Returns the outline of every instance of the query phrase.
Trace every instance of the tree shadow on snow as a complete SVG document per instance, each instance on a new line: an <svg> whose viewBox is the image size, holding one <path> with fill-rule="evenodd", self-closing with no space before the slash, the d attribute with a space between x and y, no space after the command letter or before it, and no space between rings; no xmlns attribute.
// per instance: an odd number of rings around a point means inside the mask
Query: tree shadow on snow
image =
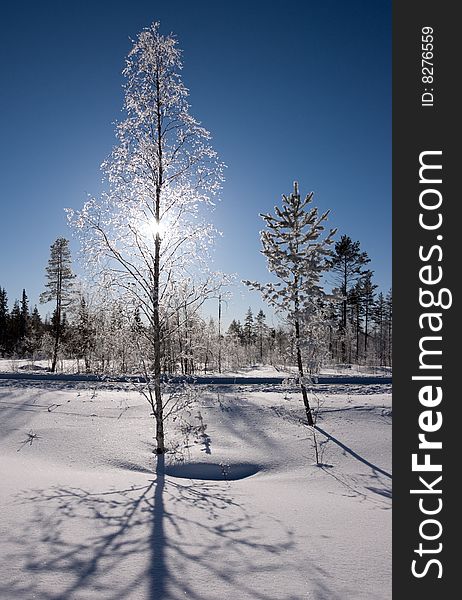
<svg viewBox="0 0 462 600"><path fill-rule="evenodd" d="M255 582L254 573L269 571L277 578L277 570L284 567L284 559L275 560L294 545L292 532L274 519L272 536L263 538L255 524L259 517L249 513L233 499L230 483L175 479L165 475L164 456L158 458L155 479L142 484L95 493L82 488L72 487L55 487L21 494L21 504L32 506L34 515L12 539L15 549L9 558L16 569L11 571L11 580L0 582L0 597L10 599L69 600L96 597L102 600L167 600L217 598L224 587L237 597L253 598L257 600L274 600L270 589L262 591ZM288 600L296 598L287 594L284 598Z"/></svg>
<svg viewBox="0 0 462 600"><path fill-rule="evenodd" d="M341 484L349 493L345 495L362 497L363 500L371 500L370 496L362 490L365 490L386 499L392 499L392 490L391 485L392 475L383 469L372 463L354 451L339 440L321 428L317 425L313 426L317 431L325 436L327 442L332 442L342 449L344 453L349 455L371 469L373 473L348 477L335 472L332 465L321 464L320 467L323 471ZM389 502L379 503L386 509L390 508Z"/></svg>
<svg viewBox="0 0 462 600"><path fill-rule="evenodd" d="M358 454L339 440L331 435L321 428L315 424L314 428L319 432L325 436L328 440L333 442L337 445L343 450L357 460L369 467L374 471L392 480L392 475L383 469L377 466L370 462L366 459Z"/></svg>

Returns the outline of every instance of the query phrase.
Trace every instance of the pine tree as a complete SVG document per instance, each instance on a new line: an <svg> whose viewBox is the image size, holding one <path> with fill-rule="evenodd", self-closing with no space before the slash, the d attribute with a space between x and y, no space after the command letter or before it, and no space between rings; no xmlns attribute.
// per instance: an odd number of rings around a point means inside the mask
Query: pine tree
<svg viewBox="0 0 462 600"><path fill-rule="evenodd" d="M337 230L331 230L323 239L321 237L329 211L319 216L317 207L310 207L313 197L312 192L302 201L298 188L298 184L294 181L294 192L288 196L283 195L282 208L275 207L275 215L261 214L267 228L261 232L262 252L266 257L269 271L277 277L278 282L263 284L256 282L244 281L250 288L260 291L264 299L280 311L287 314L294 331L299 381L309 426L314 424L305 381L301 345L301 326L302 318L308 319L310 314L316 311L316 300L324 295L321 283L321 276L327 267L326 258L330 253L329 247L333 242L332 238Z"/></svg>
<svg viewBox="0 0 462 600"><path fill-rule="evenodd" d="M376 350L380 365L385 365L386 345L386 341L385 336L387 328L386 327L386 305L385 298L382 292L380 292L376 300L373 308L372 317L375 325L376 333Z"/></svg>
<svg viewBox="0 0 462 600"><path fill-rule="evenodd" d="M385 316L386 338L387 360L388 366L392 366L392 317L393 313L392 308L392 288L387 293L385 300Z"/></svg>
<svg viewBox="0 0 462 600"><path fill-rule="evenodd" d="M41 345L41 342L44 331L44 326L41 317L36 305L34 308L30 316L29 331L29 341L28 343L30 351L33 355L38 351Z"/></svg>
<svg viewBox="0 0 462 600"><path fill-rule="evenodd" d="M0 287L0 352L2 357L4 357L7 351L8 347L8 332L9 326L8 303L7 294L5 289Z"/></svg>
<svg viewBox="0 0 462 600"><path fill-rule="evenodd" d="M91 353L94 348L95 340L95 330L91 322L91 317L87 302L84 295L81 293L77 311L76 328L76 333L75 340L77 348L77 354L78 358L82 358L84 362L86 372L89 373L91 369Z"/></svg>
<svg viewBox="0 0 462 600"><path fill-rule="evenodd" d="M362 285L363 291L364 317L364 351L366 362L368 358L368 346L370 331L371 312L372 312L374 304L376 285L372 283L372 271L368 271L365 275Z"/></svg>
<svg viewBox="0 0 462 600"><path fill-rule="evenodd" d="M264 343L264 339L267 328L265 321L266 321L266 315L261 308L257 315L256 320L256 326L258 341L259 351L259 355L260 363L263 363L264 351L263 353Z"/></svg>
<svg viewBox="0 0 462 600"><path fill-rule="evenodd" d="M20 307L19 335L19 341L21 345L21 354L23 355L28 350L27 345L26 339L30 332L30 319L28 298L25 289L23 289Z"/></svg>
<svg viewBox="0 0 462 600"><path fill-rule="evenodd" d="M240 337L241 327L240 323L234 319L233 319L230 324L227 330L227 335L232 336L236 336Z"/></svg>
<svg viewBox="0 0 462 600"><path fill-rule="evenodd" d="M64 332L63 320L65 309L71 305L73 300L73 281L75 277L71 268L71 257L68 240L64 238L59 238L51 245L50 252L50 256L46 270L46 274L47 282L45 286L45 290L40 296L40 302L43 303L53 301L55 306L52 319L52 329L54 341L52 357L52 364L51 371L55 373L59 348Z"/></svg>
<svg viewBox="0 0 462 600"><path fill-rule="evenodd" d="M250 306L247 311L245 316L243 329L244 333L244 337L246 345L250 346L254 341L254 320L253 313Z"/></svg>
<svg viewBox="0 0 462 600"><path fill-rule="evenodd" d="M201 349L203 358L202 360L205 376L209 368L210 361L214 361L214 357L216 353L217 365L219 356L218 347L218 337L214 319L211 317L206 325L204 322L200 328L200 333L199 348Z"/></svg>
<svg viewBox="0 0 462 600"><path fill-rule="evenodd" d="M343 235L334 247L334 252L328 262L331 271L338 286L343 299L342 303L340 325L340 331L343 339L342 346L342 359L345 363L347 350L345 341L345 337L347 333L348 313L348 298L351 291L359 280L363 278L367 271L364 267L370 260L366 252L360 251L360 241L353 242L349 236Z"/></svg>
<svg viewBox="0 0 462 600"><path fill-rule="evenodd" d="M222 296L221 292L218 296L218 333L217 331L218 348L217 355L218 371L221 375L222 369L222 349L223 337L221 328L222 326Z"/></svg>
<svg viewBox="0 0 462 600"><path fill-rule="evenodd" d="M349 290L347 298L348 313L347 317L349 325L350 338L348 362L353 362L353 338L355 341L355 362L359 364L359 347L360 349L359 341L361 329L362 303L362 296L361 287L358 282L354 287Z"/></svg>
<svg viewBox="0 0 462 600"><path fill-rule="evenodd" d="M21 311L19 301L15 300L9 316L8 341L8 348L10 352L16 353L19 351L21 327Z"/></svg>

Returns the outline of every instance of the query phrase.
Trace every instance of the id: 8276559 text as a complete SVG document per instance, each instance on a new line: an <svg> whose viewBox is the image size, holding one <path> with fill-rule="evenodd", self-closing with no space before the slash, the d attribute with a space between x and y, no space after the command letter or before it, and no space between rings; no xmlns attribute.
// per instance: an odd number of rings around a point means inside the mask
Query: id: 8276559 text
<svg viewBox="0 0 462 600"><path fill-rule="evenodd" d="M433 62L434 52L434 37L433 35L434 31L432 27L426 26L421 28L421 81L424 86L421 98L421 105L424 107L432 107L434 102L434 90L433 86L434 78L434 66Z"/></svg>

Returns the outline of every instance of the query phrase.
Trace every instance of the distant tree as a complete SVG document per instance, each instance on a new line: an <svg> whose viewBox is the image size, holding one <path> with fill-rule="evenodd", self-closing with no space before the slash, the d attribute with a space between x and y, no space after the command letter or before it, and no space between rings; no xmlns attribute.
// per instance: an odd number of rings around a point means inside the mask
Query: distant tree
<svg viewBox="0 0 462 600"><path fill-rule="evenodd" d="M244 338L246 345L249 346L253 343L255 339L254 324L254 319L252 310L249 306L245 316L243 328Z"/></svg>
<svg viewBox="0 0 462 600"><path fill-rule="evenodd" d="M233 319L230 324L227 330L226 335L228 339L232 339L235 345L241 346L245 346L245 335L243 326L240 320Z"/></svg>
<svg viewBox="0 0 462 600"><path fill-rule="evenodd" d="M244 336L242 328L242 326L239 320L237 320L233 319L230 324L228 328L227 333L228 336L232 336L236 338L241 342L243 341Z"/></svg>
<svg viewBox="0 0 462 600"><path fill-rule="evenodd" d="M21 311L19 301L15 300L9 316L8 339L8 348L10 352L18 353L20 349L19 347L21 338L20 339L21 327Z"/></svg>
<svg viewBox="0 0 462 600"><path fill-rule="evenodd" d="M386 348L386 333L387 329L386 322L386 303L384 295L381 291L378 295L373 307L372 316L375 328L376 348L376 352L378 360L381 366L385 364Z"/></svg>
<svg viewBox="0 0 462 600"><path fill-rule="evenodd" d="M364 295L361 281L358 281L354 287L348 292L348 303L350 310L350 317L352 336L354 335L355 341L355 362L359 365L360 355L360 340L362 328L363 308L363 303ZM351 362L351 353L352 349L350 344L350 353L349 362Z"/></svg>
<svg viewBox="0 0 462 600"><path fill-rule="evenodd" d="M0 287L0 352L2 357L4 357L7 351L8 345L8 334L9 324L8 303L7 294L5 289Z"/></svg>
<svg viewBox="0 0 462 600"><path fill-rule="evenodd" d="M364 351L366 362L368 358L368 349L370 333L370 328L371 314L373 309L375 294L377 287L372 281L372 271L367 271L364 277L362 284L364 311Z"/></svg>
<svg viewBox="0 0 462 600"><path fill-rule="evenodd" d="M207 374L207 371L210 370L209 365L216 363L218 367L219 347L218 331L213 318L209 318L208 324L203 323L198 333L200 332L200 336L198 345L202 359L204 374Z"/></svg>
<svg viewBox="0 0 462 600"><path fill-rule="evenodd" d="M223 295L219 292L218 299L218 319L217 342L217 361L218 371L221 375L222 369L222 347L223 343L222 326L222 305Z"/></svg>
<svg viewBox="0 0 462 600"><path fill-rule="evenodd" d="M312 303L312 309L306 318L301 318L303 337L302 349L307 371L312 375L319 373L321 367L329 353L330 335L329 337L330 325L330 316L332 312L332 299L321 297Z"/></svg>
<svg viewBox="0 0 462 600"><path fill-rule="evenodd" d="M261 364L264 360L264 342L265 336L267 332L266 320L266 316L262 309L260 309L255 319L256 323L256 332L258 344L259 354L259 358Z"/></svg>
<svg viewBox="0 0 462 600"><path fill-rule="evenodd" d="M73 300L73 282L75 278L71 268L71 257L68 240L64 238L59 238L51 245L50 252L50 256L46 270L47 283L45 285L45 290L40 296L40 302L43 303L53 301L55 306L52 319L52 331L54 342L53 346L51 371L55 373L59 348L64 332L64 319L65 309L71 305Z"/></svg>
<svg viewBox="0 0 462 600"><path fill-rule="evenodd" d="M331 230L325 237L321 237L329 211L319 216L317 207L310 207L313 197L313 193L308 194L302 201L298 188L298 184L294 181L294 191L289 196L283 195L282 208L275 207L275 215L261 214L266 224L266 229L261 232L262 252L266 257L269 271L277 277L278 282L262 284L258 282L244 281L250 288L260 291L264 299L279 311L286 314L294 332L299 381L309 426L314 424L305 381L301 342L301 328L302 318L306 320L316 311L317 300L324 295L320 277L327 268L326 258L330 255L329 248L336 230Z"/></svg>
<svg viewBox="0 0 462 600"><path fill-rule="evenodd" d="M392 306L392 288L387 293L385 300L385 316L386 336L387 362L388 366L392 366L392 317L393 313Z"/></svg>
<svg viewBox="0 0 462 600"><path fill-rule="evenodd" d="M334 278L342 297L340 328L341 333L344 337L347 331L348 315L348 302L349 294L360 279L363 278L366 272L365 265L371 261L366 252L361 251L359 241L353 242L350 237L343 234L339 241L335 242L334 251L328 262L329 268L333 274ZM342 343L342 360L346 361L346 344ZM349 298L356 298L358 294L354 293Z"/></svg>
<svg viewBox="0 0 462 600"><path fill-rule="evenodd" d="M80 294L80 297L78 303L75 327L74 336L74 341L77 357L83 359L85 367L85 371L89 373L91 369L91 356L95 343L95 329L92 323L91 314L84 294Z"/></svg>
<svg viewBox="0 0 462 600"><path fill-rule="evenodd" d="M28 349L27 346L27 339L29 335L30 331L30 324L29 303L25 288L23 289L22 294L20 305L19 335L19 342L22 346L21 353L22 354L26 353Z"/></svg>
<svg viewBox="0 0 462 600"><path fill-rule="evenodd" d="M29 329L29 334L28 345L30 351L33 357L40 348L41 346L42 337L44 333L44 325L41 318L40 313L35 305L30 316Z"/></svg>
<svg viewBox="0 0 462 600"><path fill-rule="evenodd" d="M239 320L233 319L230 324L226 332L225 339L225 355L227 367L233 369L242 367L244 364L244 354L243 350L244 342L244 336L241 324Z"/></svg>

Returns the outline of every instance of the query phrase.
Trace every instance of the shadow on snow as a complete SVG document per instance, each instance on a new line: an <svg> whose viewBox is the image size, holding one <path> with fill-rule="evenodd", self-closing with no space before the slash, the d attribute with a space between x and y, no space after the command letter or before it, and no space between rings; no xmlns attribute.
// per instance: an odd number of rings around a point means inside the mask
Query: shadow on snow
<svg viewBox="0 0 462 600"><path fill-rule="evenodd" d="M94 493L81 488L59 487L22 493L22 503L33 503L35 516L13 540L19 550L9 558L18 569L11 582L0 582L0 596L11 600L39 597L43 600L58 600L95 597L107 600L143 599L150 600L175 600L186 597L197 600L208 597L210 582L218 592L224 586L234 590L238 597L250 597L256 600L272 600L271 594L254 587L252 573L267 569L274 574L273 555L281 555L294 545L293 534L274 519L278 543L271 543L262 538L253 524L258 516L250 514L232 498L230 483L184 480L173 480L165 476L164 456L158 458L154 480L142 485ZM198 571L204 586L202 593L191 575ZM288 595L287 600L296 598Z"/></svg>

